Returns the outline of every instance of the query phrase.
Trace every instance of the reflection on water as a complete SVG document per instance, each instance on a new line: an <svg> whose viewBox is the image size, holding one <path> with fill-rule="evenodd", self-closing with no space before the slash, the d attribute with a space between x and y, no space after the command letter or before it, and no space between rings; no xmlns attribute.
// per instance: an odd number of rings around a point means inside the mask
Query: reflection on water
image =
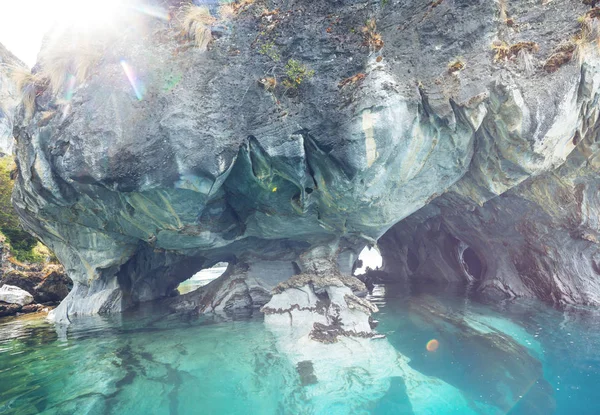
<svg viewBox="0 0 600 415"><path fill-rule="evenodd" d="M387 335L386 340L346 339L334 345L315 344L284 329L271 331L260 318L232 321L205 317L198 319L145 310L119 316L78 318L64 331L33 317L0 321L0 414L417 414L597 414L598 386L600 382L600 313L588 310L557 311L536 302L516 301L488 307L470 300L459 290L420 290L399 285L376 286L372 299L380 307L378 331Z"/></svg>

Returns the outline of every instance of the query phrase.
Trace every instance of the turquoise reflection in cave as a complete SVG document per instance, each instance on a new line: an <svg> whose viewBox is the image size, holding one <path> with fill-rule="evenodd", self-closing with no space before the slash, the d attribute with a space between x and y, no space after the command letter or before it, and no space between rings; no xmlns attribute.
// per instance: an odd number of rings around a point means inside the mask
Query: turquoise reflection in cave
<svg viewBox="0 0 600 415"><path fill-rule="evenodd" d="M372 300L380 307L378 331L386 335L386 339L346 339L334 345L310 344L290 345L283 332L271 331L260 318L233 321L214 318L192 318L142 310L120 316L79 318L63 332L36 318L6 320L0 326L0 413L21 414L362 414L597 414L596 395L600 377L600 361L596 352L600 342L600 314L586 310L560 312L535 302L516 301L490 307L470 300L460 292L447 291L439 292L424 291L399 285L376 286ZM438 343L435 349L428 347L433 339Z"/></svg>

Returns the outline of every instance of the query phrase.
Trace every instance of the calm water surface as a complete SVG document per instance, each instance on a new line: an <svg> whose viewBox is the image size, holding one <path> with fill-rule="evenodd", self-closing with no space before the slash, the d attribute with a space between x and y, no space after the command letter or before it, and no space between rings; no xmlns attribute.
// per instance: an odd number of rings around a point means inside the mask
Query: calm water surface
<svg viewBox="0 0 600 415"><path fill-rule="evenodd" d="M351 339L329 347L292 339L286 330L269 330L258 316L228 320L212 318L189 318L142 310L121 316L78 318L66 329L58 330L38 318L0 320L0 414L424 414L600 414L600 312L586 309L559 311L531 301L508 302L490 307L470 300L461 291L445 290L433 293L399 285L377 286L372 299L380 307L378 331L387 337L377 340Z"/></svg>

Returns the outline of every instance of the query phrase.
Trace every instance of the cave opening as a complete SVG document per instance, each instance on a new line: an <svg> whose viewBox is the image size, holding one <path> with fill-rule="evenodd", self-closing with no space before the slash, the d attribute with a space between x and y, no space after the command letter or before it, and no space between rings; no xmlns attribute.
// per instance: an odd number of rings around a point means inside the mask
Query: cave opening
<svg viewBox="0 0 600 415"><path fill-rule="evenodd" d="M476 253L471 247L467 247L462 253L461 257L463 265L465 270L472 278L476 280L480 280L482 276L483 272L483 265L479 257Z"/></svg>
<svg viewBox="0 0 600 415"><path fill-rule="evenodd" d="M418 268L420 264L420 262L417 255L411 247L409 247L407 251L407 265L410 271L413 272L417 271Z"/></svg>
<svg viewBox="0 0 600 415"><path fill-rule="evenodd" d="M197 272L188 279L182 282L178 285L177 289L180 294L185 294L195 290L198 288L206 285L212 281L220 277L226 271L228 264L227 262L220 262L211 267L203 269Z"/></svg>
<svg viewBox="0 0 600 415"><path fill-rule="evenodd" d="M381 254L377 247L372 247L366 246L361 252L357 261L357 267L352 274L356 275L360 275L366 272L367 268L374 270L378 269L382 266L383 262Z"/></svg>

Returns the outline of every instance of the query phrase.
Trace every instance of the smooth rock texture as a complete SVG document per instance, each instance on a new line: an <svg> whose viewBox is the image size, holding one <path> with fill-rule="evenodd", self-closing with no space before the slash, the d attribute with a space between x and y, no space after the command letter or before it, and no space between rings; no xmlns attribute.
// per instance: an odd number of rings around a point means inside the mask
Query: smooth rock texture
<svg viewBox="0 0 600 415"><path fill-rule="evenodd" d="M11 304L16 304L22 306L32 303L34 300L32 295L18 287L13 286L9 285L3 285L0 289L0 302Z"/></svg>
<svg viewBox="0 0 600 415"><path fill-rule="evenodd" d="M76 286L53 315L57 321L68 321L69 315L121 311L138 303L169 296L180 281L220 261L247 264L264 261L291 263L298 273L311 274L315 281L351 270L350 261L367 244L372 244L391 227L447 191L480 204L535 176L559 167L595 123L600 69L595 47L548 73L543 64L581 30L578 18L590 8L576 1L556 0L545 4L528 1L494 2L486 0L408 1L257 1L226 18L211 10L218 23L211 29L215 38L204 53L182 38L175 24L132 12L123 16L118 34L107 35L110 45L84 82L77 83L66 101L45 90L36 98L36 113L29 120L20 106L14 130L19 174L13 200L25 226L54 251ZM278 84L272 91L259 81L270 75L283 82L291 58L315 72L292 92ZM497 60L491 45L536 42L531 51ZM234 284L232 296L246 296L251 287ZM123 68L136 72L133 89ZM337 298L349 294L347 289L327 293ZM281 294L291 306L293 293ZM507 12L517 25L507 25ZM454 71L459 55L463 65Z"/></svg>

